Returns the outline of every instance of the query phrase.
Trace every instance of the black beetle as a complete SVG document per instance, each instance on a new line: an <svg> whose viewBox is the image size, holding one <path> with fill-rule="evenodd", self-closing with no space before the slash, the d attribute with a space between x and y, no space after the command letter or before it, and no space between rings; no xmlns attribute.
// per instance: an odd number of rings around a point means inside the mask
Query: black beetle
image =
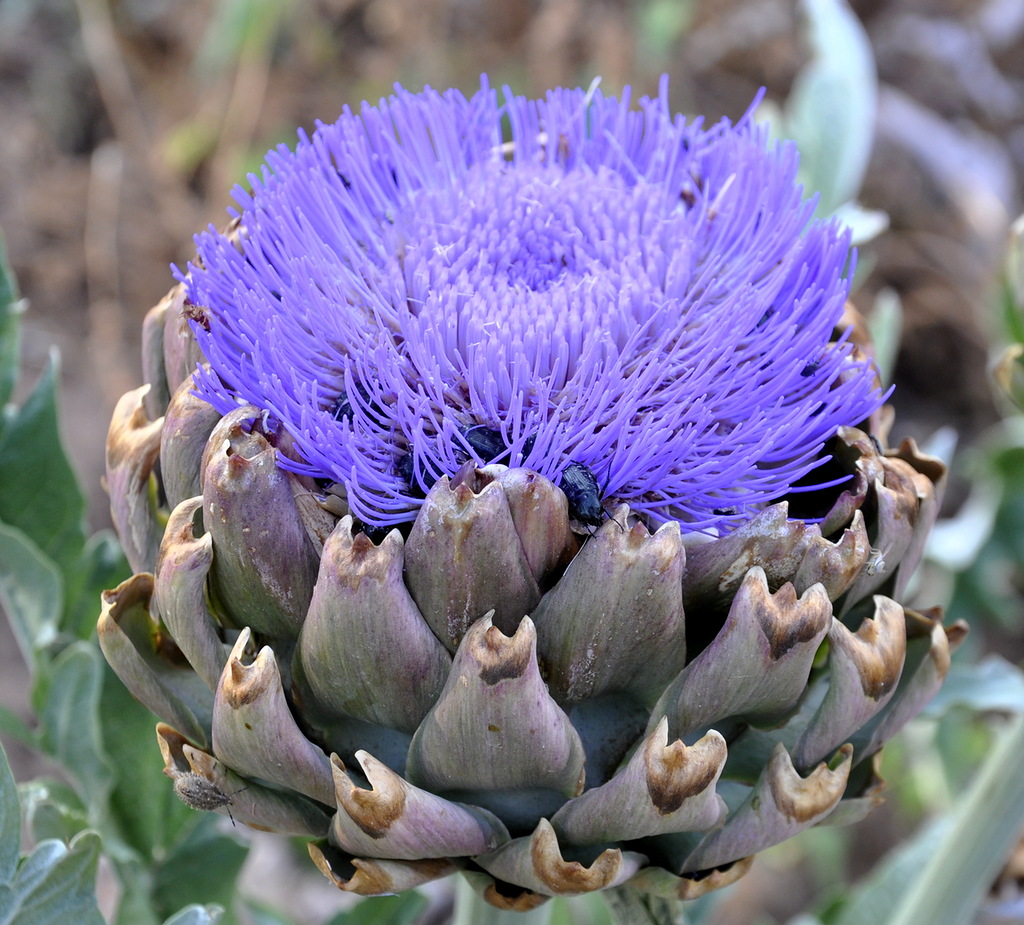
<svg viewBox="0 0 1024 925"><path fill-rule="evenodd" d="M393 472L406 482L409 487L411 497L422 498L426 496L416 476L414 457L411 451L396 458L393 465ZM426 481L431 485L439 479L444 473L436 468L429 459L421 457L422 474L426 476Z"/></svg>
<svg viewBox="0 0 1024 925"><path fill-rule="evenodd" d="M351 418L352 414L352 406L346 394L342 393L339 397L332 415L335 421L340 421L345 418Z"/></svg>
<svg viewBox="0 0 1024 925"><path fill-rule="evenodd" d="M466 442L481 461L485 463L503 454L506 450L506 446L500 431L489 428L484 425L475 425L462 432Z"/></svg>
<svg viewBox="0 0 1024 925"><path fill-rule="evenodd" d="M383 541L393 528L389 526L370 524L359 519L353 519L352 532L353 536L363 533L377 546Z"/></svg>
<svg viewBox="0 0 1024 925"><path fill-rule="evenodd" d="M352 420L353 414L353 404L348 394L344 391L339 394L331 414L335 420L340 421L345 418ZM357 382L355 387L364 406L370 414L378 417L382 415L381 407L373 399L368 390Z"/></svg>
<svg viewBox="0 0 1024 925"><path fill-rule="evenodd" d="M579 461L572 461L562 470L559 487L567 498L570 518L586 525L596 527L601 525L606 514L600 500L600 490L596 477L589 467Z"/></svg>

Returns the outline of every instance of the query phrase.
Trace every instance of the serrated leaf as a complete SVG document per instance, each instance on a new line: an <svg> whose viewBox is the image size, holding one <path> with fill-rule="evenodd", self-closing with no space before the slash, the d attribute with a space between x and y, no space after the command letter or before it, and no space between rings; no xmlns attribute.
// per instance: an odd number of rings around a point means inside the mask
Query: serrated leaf
<svg viewBox="0 0 1024 925"><path fill-rule="evenodd" d="M94 643L77 642L66 648L54 661L40 710L41 740L44 750L62 764L80 785L86 803L96 811L103 811L113 780L113 772L103 749L99 719L100 692L105 664Z"/></svg>
<svg viewBox="0 0 1024 925"><path fill-rule="evenodd" d="M155 908L164 915L176 908L184 897L191 897L199 902L230 908L235 895L237 878L248 854L248 846L236 838L218 831L221 817L214 815L204 816L187 837L155 872L152 894Z"/></svg>
<svg viewBox="0 0 1024 925"><path fill-rule="evenodd" d="M11 398L18 374L19 346L19 316L23 308L23 303L19 301L15 280L6 259L6 249L2 235L0 235L0 408L5 407Z"/></svg>
<svg viewBox="0 0 1024 925"><path fill-rule="evenodd" d="M224 909L214 904L202 906L193 904L184 908L169 918L165 920L164 925L215 925L222 920Z"/></svg>
<svg viewBox="0 0 1024 925"><path fill-rule="evenodd" d="M11 883L18 865L21 834L21 811L16 784L2 745L0 743L0 885Z"/></svg>
<svg viewBox="0 0 1024 925"><path fill-rule="evenodd" d="M0 523L0 603L7 615L24 658L34 676L39 670L39 655L56 640L63 600L63 583L58 569L22 531Z"/></svg>
<svg viewBox="0 0 1024 925"><path fill-rule="evenodd" d="M56 400L57 364L54 358L21 408L6 407L0 441L0 521L23 531L39 548L41 552L56 563L65 576L75 574L84 543L84 499L62 447L58 426Z"/></svg>
<svg viewBox="0 0 1024 925"><path fill-rule="evenodd" d="M0 924L5 925L52 925L65 922L80 925L105 925L96 904L95 889L96 872L101 846L100 837L95 832L82 832L68 845L55 841L43 841L22 864L13 883L0 897Z"/></svg>

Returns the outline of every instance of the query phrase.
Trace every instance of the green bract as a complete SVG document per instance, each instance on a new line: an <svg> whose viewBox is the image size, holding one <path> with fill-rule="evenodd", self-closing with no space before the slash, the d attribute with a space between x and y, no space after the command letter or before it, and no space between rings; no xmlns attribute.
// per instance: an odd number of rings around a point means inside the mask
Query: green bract
<svg viewBox="0 0 1024 925"><path fill-rule="evenodd" d="M434 485L410 529L374 541L355 529L342 499L277 465L288 444L252 406L220 415L194 396L188 369L198 355L177 288L147 318L144 356L148 385L123 397L111 425L107 464L112 510L135 576L106 595L99 625L103 652L132 693L165 721L156 727L168 774L184 801L255 827L309 837L314 862L342 889L370 895L398 891L464 868L487 876L486 899L505 908L529 908L549 896L576 894L625 883L656 894L688 899L733 881L748 868L753 854L817 823L857 820L878 802L881 785L873 759L884 742L925 704L940 685L962 627L944 631L938 612L915 613L897 603L936 515L945 469L908 442L885 453L862 429L842 427L831 447L834 473L849 480L814 497L815 523L795 518L787 500L766 507L746 525L720 538L684 536L675 522L652 533L622 504L591 536L569 520L565 495L552 482L530 470L470 464Z"/></svg>

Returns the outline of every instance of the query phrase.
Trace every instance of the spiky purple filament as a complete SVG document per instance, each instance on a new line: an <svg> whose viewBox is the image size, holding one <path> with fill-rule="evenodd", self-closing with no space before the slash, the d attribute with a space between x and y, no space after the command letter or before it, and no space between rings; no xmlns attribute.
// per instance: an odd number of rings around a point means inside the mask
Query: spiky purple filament
<svg viewBox="0 0 1024 925"><path fill-rule="evenodd" d="M243 212L240 248L212 230L196 238L202 267L189 265L189 298L209 309L209 329L195 328L211 367L196 374L197 390L223 412L245 401L269 411L288 430L302 459L281 461L296 471L345 483L352 513L371 525L389 525L412 519L429 484L477 455L465 432L481 426L501 434L498 461L530 467L555 480L572 460L596 472L606 496L627 501L654 522L678 518L687 530L735 525L818 466L822 447L839 425L860 422L882 401L867 364L855 365L846 346L828 346L847 294L848 233L834 223L817 222L796 181L797 156L792 144L767 147L765 131L747 120L706 129L670 115L664 84L659 96L630 111L628 100L559 89L540 102L498 95L485 87L473 97L404 92L301 138L296 151L272 151L262 177L249 177L254 192L235 191ZM512 144L502 144L502 120L511 125Z"/></svg>

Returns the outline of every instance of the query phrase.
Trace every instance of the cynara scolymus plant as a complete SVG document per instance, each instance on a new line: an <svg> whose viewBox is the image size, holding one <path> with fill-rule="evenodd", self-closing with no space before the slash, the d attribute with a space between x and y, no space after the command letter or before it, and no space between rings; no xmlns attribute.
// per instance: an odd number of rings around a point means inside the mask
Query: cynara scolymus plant
<svg viewBox="0 0 1024 925"><path fill-rule="evenodd" d="M909 443L885 450L888 415L862 330L846 305L852 261L847 231L819 219L796 181L797 153L746 118L709 127L671 114L666 89L638 104L576 89L529 101L483 87L475 96L401 91L271 153L228 228L197 236L197 256L146 320L143 387L123 397L110 428L107 467L112 509L136 576L107 594L99 630L106 657L135 695L163 719L156 732L175 791L189 804L256 827L309 836L313 860L343 890L392 893L462 869L494 905L525 910L549 897L619 887L689 899L739 878L755 853L817 823L856 820L879 800L878 749L934 694L948 667L950 641L937 612L915 613L898 604L937 512L945 469Z"/></svg>

